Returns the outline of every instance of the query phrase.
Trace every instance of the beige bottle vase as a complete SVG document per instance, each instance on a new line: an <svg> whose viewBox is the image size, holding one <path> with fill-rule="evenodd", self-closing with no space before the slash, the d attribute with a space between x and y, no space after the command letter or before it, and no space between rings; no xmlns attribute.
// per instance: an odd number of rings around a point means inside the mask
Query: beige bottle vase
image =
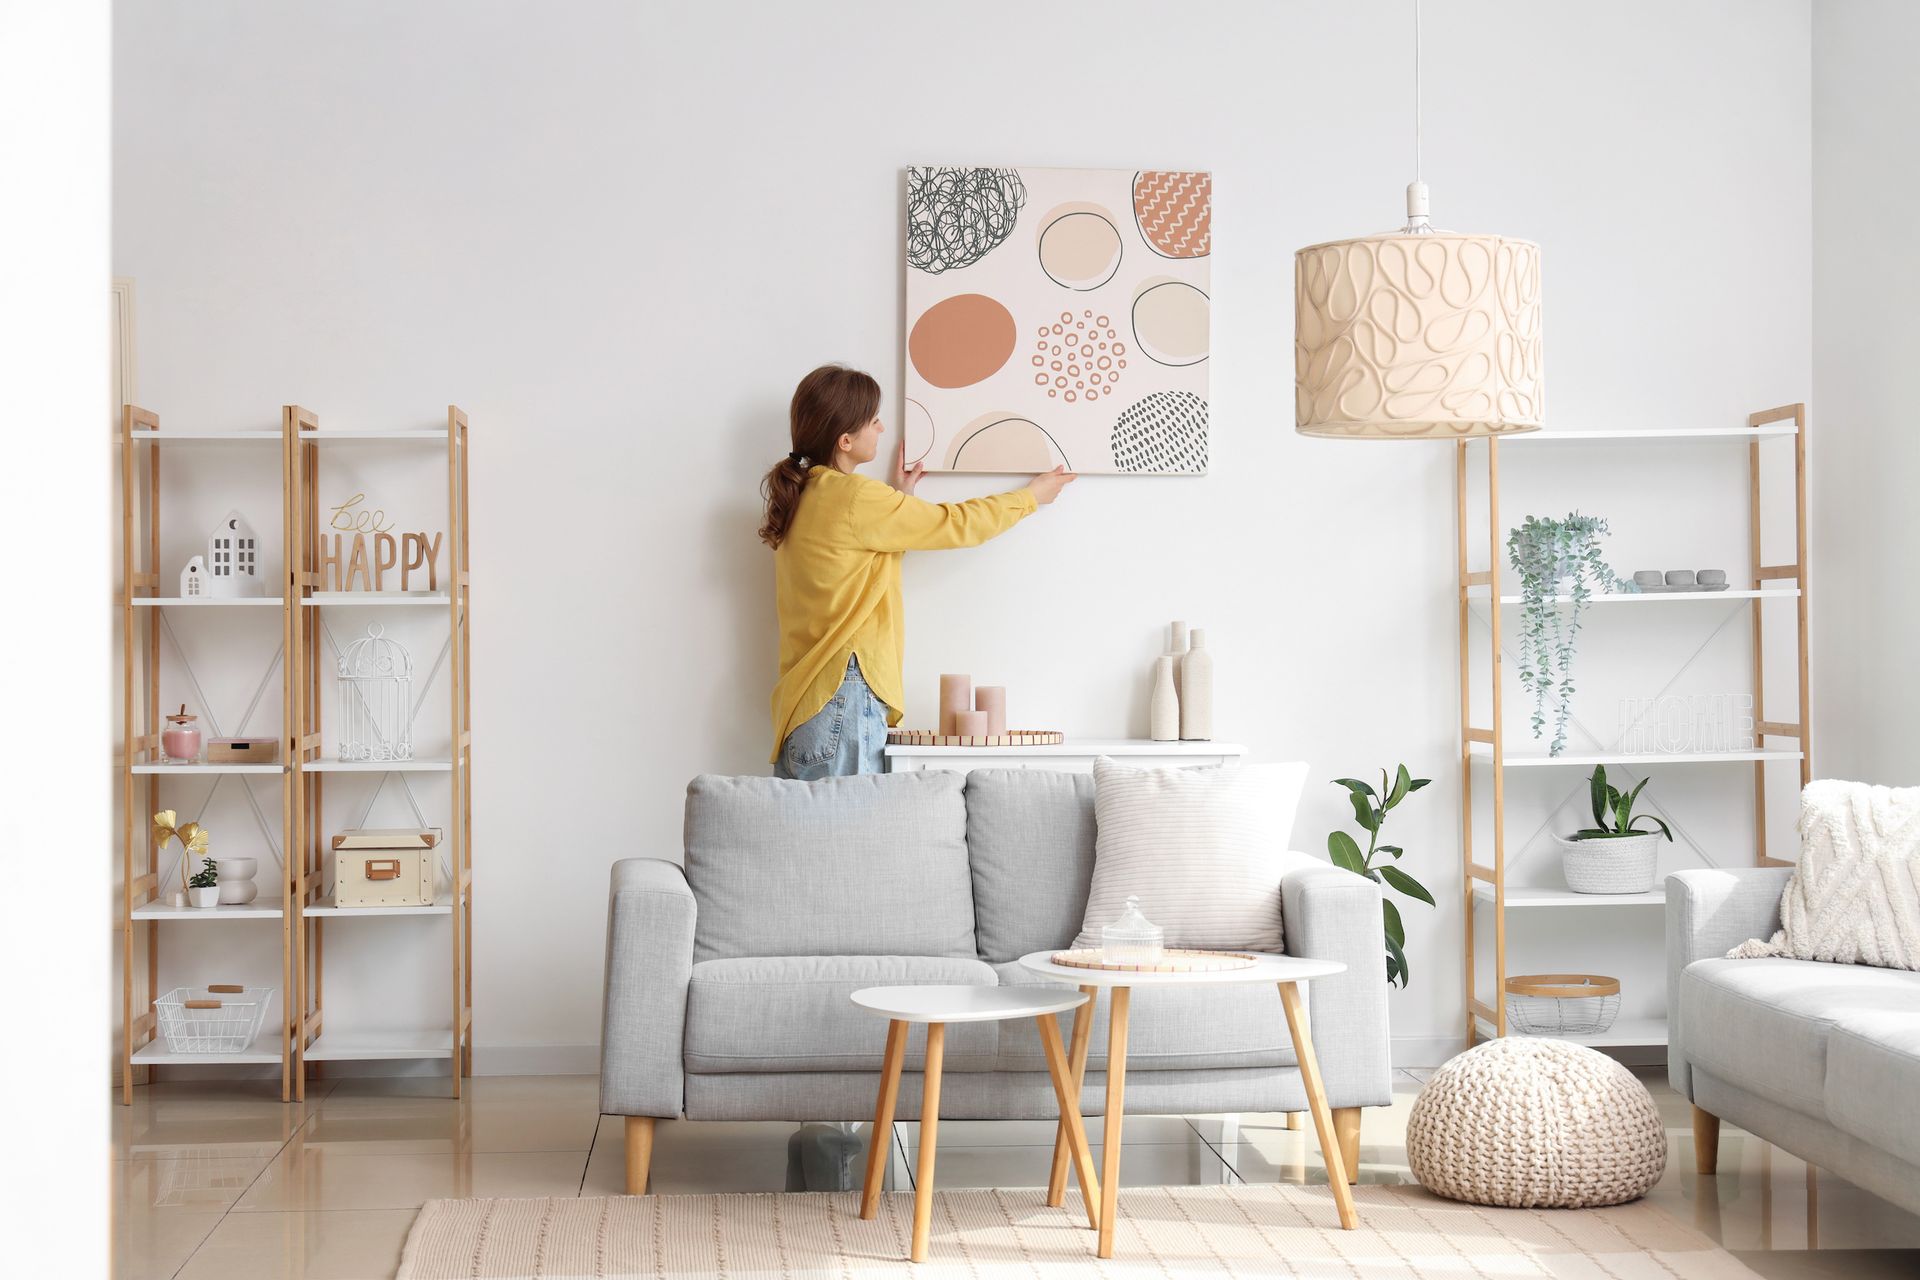
<svg viewBox="0 0 1920 1280"><path fill-rule="evenodd" d="M1213 660L1206 646L1206 630L1196 627L1191 633L1191 646L1180 662L1179 737L1183 740L1211 740L1213 736Z"/></svg>
<svg viewBox="0 0 1920 1280"><path fill-rule="evenodd" d="M1175 662L1171 656L1161 656L1155 660L1153 685L1151 694L1149 738L1154 741L1174 741L1180 738L1180 705L1174 682Z"/></svg>
<svg viewBox="0 0 1920 1280"><path fill-rule="evenodd" d="M1181 664L1189 648L1189 628L1186 622L1177 620L1170 623L1170 644L1167 653L1173 659L1174 673L1174 685L1176 697L1181 693Z"/></svg>

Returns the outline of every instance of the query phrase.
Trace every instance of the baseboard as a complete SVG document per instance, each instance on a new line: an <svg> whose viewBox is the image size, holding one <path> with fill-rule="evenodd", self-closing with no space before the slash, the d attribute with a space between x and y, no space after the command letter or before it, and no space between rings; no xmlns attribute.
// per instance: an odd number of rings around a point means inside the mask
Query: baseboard
<svg viewBox="0 0 1920 1280"><path fill-rule="evenodd" d="M598 1044L552 1045L490 1045L483 1043L475 1045L473 1071L476 1076L537 1075L596 1075L599 1070L600 1050Z"/></svg>

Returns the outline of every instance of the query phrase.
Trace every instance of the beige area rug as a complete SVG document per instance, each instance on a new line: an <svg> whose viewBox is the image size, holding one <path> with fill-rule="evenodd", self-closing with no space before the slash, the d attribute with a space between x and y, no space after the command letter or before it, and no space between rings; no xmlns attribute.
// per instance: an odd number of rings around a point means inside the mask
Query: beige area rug
<svg viewBox="0 0 1920 1280"><path fill-rule="evenodd" d="M429 1201L407 1239L398 1280L714 1277L720 1280L800 1280L906 1274L922 1280L1000 1280L1017 1277L1484 1277L1561 1277L1570 1280L1753 1280L1755 1273L1711 1242L1646 1202L1595 1210L1499 1210L1457 1204L1411 1186L1358 1186L1361 1229L1340 1232L1326 1187L1264 1186L1129 1188L1121 1194L1114 1259L1101 1262L1072 1192L1064 1209L1046 1208L1041 1190L958 1190L935 1195L930 1260L917 1265L906 1262L913 1202L909 1193L886 1195L875 1221L860 1221L856 1193Z"/></svg>

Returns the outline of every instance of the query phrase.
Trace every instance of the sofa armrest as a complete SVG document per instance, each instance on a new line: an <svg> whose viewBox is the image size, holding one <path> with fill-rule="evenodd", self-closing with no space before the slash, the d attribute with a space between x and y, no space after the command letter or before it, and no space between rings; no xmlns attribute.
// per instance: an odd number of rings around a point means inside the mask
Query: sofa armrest
<svg viewBox="0 0 1920 1280"><path fill-rule="evenodd" d="M1290 852L1281 885L1284 944L1288 955L1342 961L1346 972L1306 984L1310 1026L1314 1047L1331 1107L1384 1106L1392 1102L1391 1071L1381 894L1374 882L1303 853Z"/></svg>
<svg viewBox="0 0 1920 1280"><path fill-rule="evenodd" d="M1665 881L1665 910L1669 1078L1672 1087L1691 1100L1690 1064L1685 1052L1679 993L1680 976L1690 964L1702 959L1722 957L1744 940L1769 937L1780 928L1780 903L1794 869L1790 867L1689 869L1670 874Z"/></svg>
<svg viewBox="0 0 1920 1280"><path fill-rule="evenodd" d="M621 859L612 866L603 1004L599 1109L605 1114L663 1117L679 1117L684 1106L684 1039L687 996L692 965L696 906L680 865L659 859Z"/></svg>

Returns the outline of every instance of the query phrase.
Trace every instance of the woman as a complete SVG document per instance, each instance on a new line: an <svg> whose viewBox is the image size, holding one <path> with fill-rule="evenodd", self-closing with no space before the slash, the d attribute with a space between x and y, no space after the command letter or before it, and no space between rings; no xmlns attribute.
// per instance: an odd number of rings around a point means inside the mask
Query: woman
<svg viewBox="0 0 1920 1280"><path fill-rule="evenodd" d="M856 473L855 467L876 457L882 434L879 385L870 375L839 366L822 366L800 380L790 406L792 451L765 476L766 519L758 534L775 552L776 599L780 630L780 675L772 700L776 775L801 780L882 771L886 729L903 715L901 553L912 550L966 547L988 541L1055 498L1075 477L1060 466L1020 489L958 503L931 504L912 496L925 467L904 465L904 440L897 454L892 487Z"/></svg>

